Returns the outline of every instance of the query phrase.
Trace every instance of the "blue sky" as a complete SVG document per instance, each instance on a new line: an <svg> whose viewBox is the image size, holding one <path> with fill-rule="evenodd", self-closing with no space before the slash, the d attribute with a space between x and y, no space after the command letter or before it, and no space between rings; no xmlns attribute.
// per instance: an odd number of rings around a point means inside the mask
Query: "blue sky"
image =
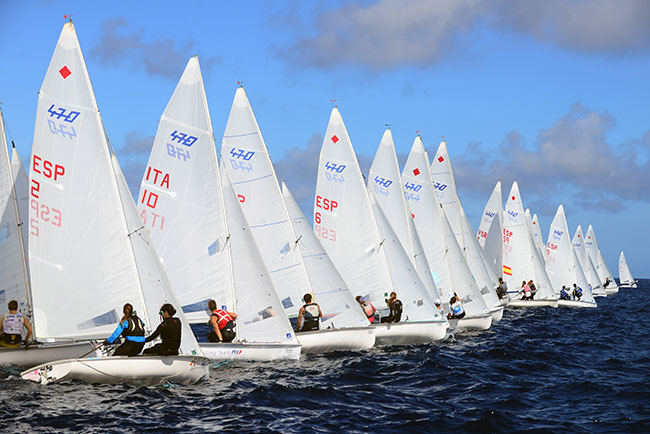
<svg viewBox="0 0 650 434"><path fill-rule="evenodd" d="M572 233L577 225L594 225L598 241L611 271L617 276L618 254L624 249L633 276L650 277L646 250L650 242L650 102L650 1L475 0L324 2L178 2L152 1L108 3L0 0L0 99L10 135L26 164L30 154L38 92L66 15L72 14L104 123L132 189L137 192L159 118L189 57L197 54L201 62L215 135L220 142L238 81L243 81L279 176L284 178L307 215L311 215L318 154L334 98L343 116L363 169L368 170L386 124L390 124L403 163L418 130L432 157L442 136L446 137L460 195L474 229L495 181L502 178L506 195L512 181L517 178L526 205L539 214L541 226L547 229L560 202L564 204Z"/></svg>

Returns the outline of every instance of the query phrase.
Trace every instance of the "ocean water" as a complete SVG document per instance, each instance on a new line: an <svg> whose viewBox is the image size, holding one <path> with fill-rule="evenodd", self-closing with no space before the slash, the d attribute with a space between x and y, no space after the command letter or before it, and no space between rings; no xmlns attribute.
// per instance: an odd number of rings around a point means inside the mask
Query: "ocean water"
<svg viewBox="0 0 650 434"><path fill-rule="evenodd" d="M455 342L306 356L297 362L223 363L211 370L210 378L194 386L136 387L125 385L92 385L79 382L39 386L5 372L0 378L0 432L220 432L231 433L342 432L346 433L435 432L519 432L544 433L650 432L650 280L642 280L639 290L623 289L616 295L597 299L598 309L507 309L501 322L485 332L459 335Z"/></svg>

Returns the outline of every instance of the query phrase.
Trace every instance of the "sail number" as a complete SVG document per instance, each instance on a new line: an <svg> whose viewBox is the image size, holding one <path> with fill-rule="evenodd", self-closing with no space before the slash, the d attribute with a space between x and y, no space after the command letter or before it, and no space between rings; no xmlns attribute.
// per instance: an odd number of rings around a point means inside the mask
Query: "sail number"
<svg viewBox="0 0 650 434"><path fill-rule="evenodd" d="M486 238L487 238L487 232L484 231L479 229L478 231L478 235L477 239Z"/></svg>
<svg viewBox="0 0 650 434"><path fill-rule="evenodd" d="M40 232L40 222L48 223L56 227L61 227L62 223L62 214L60 210L51 207L39 200L40 198L40 192L41 182L33 178L30 181L30 206L31 210L30 215L30 233L34 236L39 236ZM34 153L31 162L31 169L32 173L40 175L45 178L56 182L65 175L66 171L64 166L42 158Z"/></svg>
<svg viewBox="0 0 650 434"><path fill-rule="evenodd" d="M323 227L319 224L315 224L314 226L314 230L318 237L324 240L332 241L335 242L336 240L336 233L334 230Z"/></svg>
<svg viewBox="0 0 650 434"><path fill-rule="evenodd" d="M509 243L511 236L512 238L513 232L509 230L504 228L503 231L503 242L505 243Z"/></svg>

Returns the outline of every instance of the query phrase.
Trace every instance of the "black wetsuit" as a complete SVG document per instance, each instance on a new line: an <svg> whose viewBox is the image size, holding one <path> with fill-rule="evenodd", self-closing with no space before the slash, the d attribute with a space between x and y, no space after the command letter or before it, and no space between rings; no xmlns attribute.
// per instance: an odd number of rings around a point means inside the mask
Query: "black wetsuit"
<svg viewBox="0 0 650 434"><path fill-rule="evenodd" d="M166 318L157 328L152 335L146 338L145 342L151 342L159 336L162 338L162 343L157 344L153 347L145 350L142 354L147 355L177 355L181 340L181 323L179 319L174 317Z"/></svg>
<svg viewBox="0 0 650 434"><path fill-rule="evenodd" d="M395 323L400 322L403 308L402 302L397 298L390 306L390 312L389 316L381 319L381 323Z"/></svg>

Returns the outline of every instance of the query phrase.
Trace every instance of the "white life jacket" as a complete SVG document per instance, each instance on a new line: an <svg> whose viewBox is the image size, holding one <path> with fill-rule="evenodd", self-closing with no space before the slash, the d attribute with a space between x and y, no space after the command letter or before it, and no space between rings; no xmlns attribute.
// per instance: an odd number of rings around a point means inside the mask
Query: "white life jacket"
<svg viewBox="0 0 650 434"><path fill-rule="evenodd" d="M3 333L13 335L21 335L23 331L24 319L21 313L17 313L15 314L5 314L3 322Z"/></svg>
<svg viewBox="0 0 650 434"><path fill-rule="evenodd" d="M461 302L458 300L456 302L451 305L451 307L452 311L455 316L461 315L464 311L464 309L462 306Z"/></svg>

